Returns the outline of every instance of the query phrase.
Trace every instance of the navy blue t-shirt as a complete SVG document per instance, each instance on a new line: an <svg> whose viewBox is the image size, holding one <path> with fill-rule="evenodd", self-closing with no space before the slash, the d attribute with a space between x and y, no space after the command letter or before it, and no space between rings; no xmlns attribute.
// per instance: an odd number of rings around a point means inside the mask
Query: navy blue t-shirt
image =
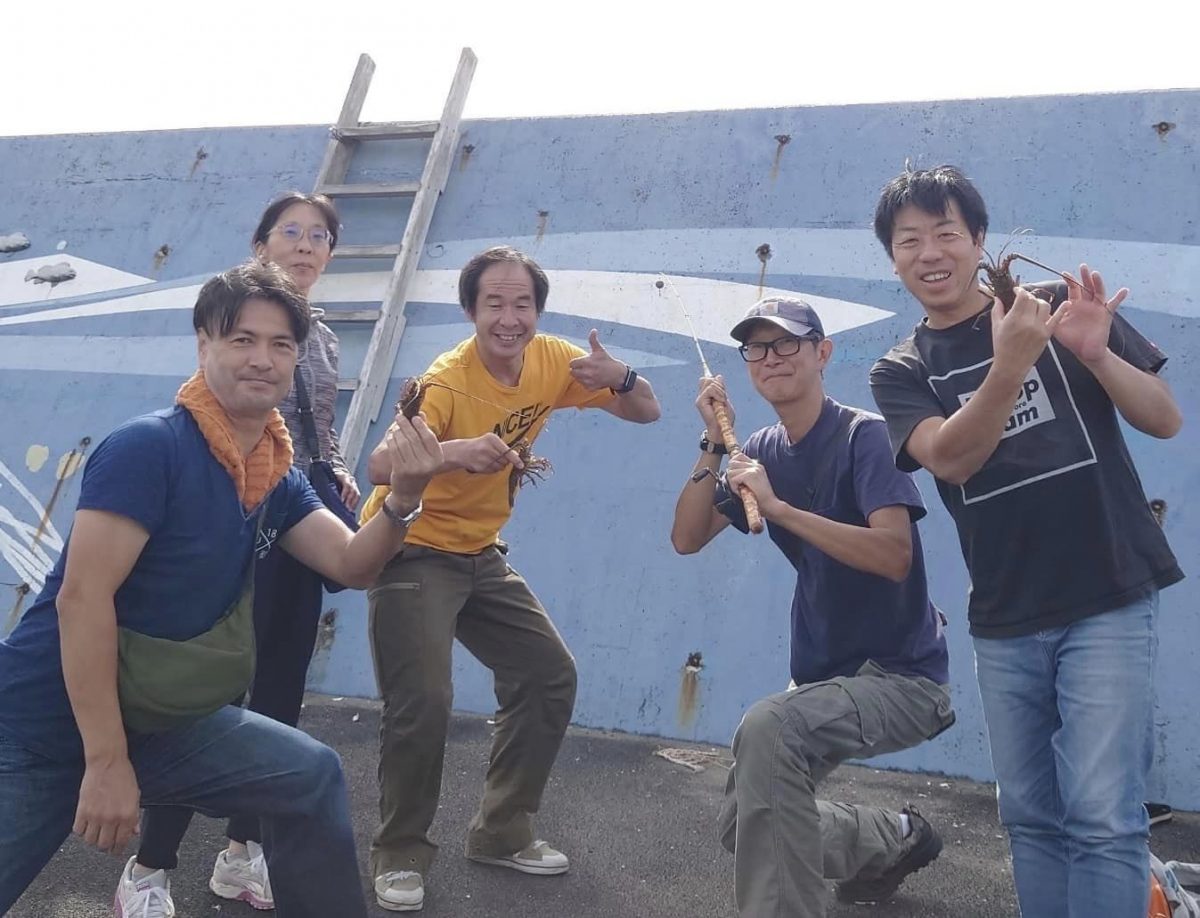
<svg viewBox="0 0 1200 918"><path fill-rule="evenodd" d="M776 495L791 506L843 523L865 527L871 513L888 506L906 506L911 517L912 561L908 577L900 583L850 567L824 553L781 526L768 522L769 535L798 572L792 608L791 675L797 685L855 674L868 659L894 674L925 677L939 684L948 684L948 656L940 614L928 597L924 559L916 523L927 512L912 477L896 468L882 417L840 404L827 397L814 427L797 443L792 444L782 423L754 432L743 447L747 455L763 464ZM720 508L743 533L748 530L741 500L723 500L719 491Z"/></svg>
<svg viewBox="0 0 1200 918"><path fill-rule="evenodd" d="M127 421L98 445L84 467L78 509L112 512L133 519L150 534L145 547L114 597L118 625L157 637L182 640L209 630L241 593L252 554L264 557L283 534L322 504L302 473L292 468L269 496L255 547L259 508L246 513L238 499L232 477L214 458L201 431L187 410L177 407ZM70 538L37 599L8 638L0 642L0 733L29 749L57 759L82 756L82 744L67 695L62 670L56 602L70 547Z"/></svg>

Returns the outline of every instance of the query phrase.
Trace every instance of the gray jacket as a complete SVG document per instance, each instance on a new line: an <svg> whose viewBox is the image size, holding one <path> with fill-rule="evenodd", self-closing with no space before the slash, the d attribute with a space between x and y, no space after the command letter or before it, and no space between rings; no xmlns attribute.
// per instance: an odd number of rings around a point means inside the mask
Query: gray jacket
<svg viewBox="0 0 1200 918"><path fill-rule="evenodd" d="M336 408L339 352L338 337L322 320L325 311L315 308L311 311L313 319L307 339L300 345L297 362L312 408L322 458L327 459L338 472L348 472L342 455L337 433L333 426ZM302 471L307 471L312 459L302 426L294 384L287 396L279 406L293 444L294 454L293 464Z"/></svg>

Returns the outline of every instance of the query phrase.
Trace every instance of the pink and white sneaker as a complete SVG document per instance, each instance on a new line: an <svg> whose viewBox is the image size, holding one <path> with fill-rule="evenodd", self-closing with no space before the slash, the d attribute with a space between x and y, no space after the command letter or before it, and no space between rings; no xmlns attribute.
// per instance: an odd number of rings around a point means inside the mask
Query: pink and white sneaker
<svg viewBox="0 0 1200 918"><path fill-rule="evenodd" d="M174 918L176 912L170 894L170 885L164 870L158 870L139 880L134 880L133 871L136 861L136 856L130 858L124 870L114 897L114 918Z"/></svg>
<svg viewBox="0 0 1200 918"><path fill-rule="evenodd" d="M244 902L259 910L271 910L275 907L266 863L261 845L252 841L247 842L248 856L242 857L231 855L228 849L224 850L217 856L209 886L213 893L223 898Z"/></svg>

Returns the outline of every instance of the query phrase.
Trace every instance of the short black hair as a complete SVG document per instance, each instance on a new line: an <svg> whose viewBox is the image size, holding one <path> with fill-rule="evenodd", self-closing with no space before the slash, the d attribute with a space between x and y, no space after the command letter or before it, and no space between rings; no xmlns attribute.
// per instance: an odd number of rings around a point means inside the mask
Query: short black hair
<svg viewBox="0 0 1200 918"><path fill-rule="evenodd" d="M251 260L219 274L207 281L200 290L193 312L193 327L198 332L204 330L208 335L224 338L229 336L235 327L244 304L251 299L262 299L279 305L286 313L289 325L297 344L302 343L309 333L311 318L310 305L285 270L273 264L265 264Z"/></svg>
<svg viewBox="0 0 1200 918"><path fill-rule="evenodd" d="M910 204L927 213L941 216L947 214L951 200L956 203L974 242L981 242L988 228L988 215L982 196L961 170L953 165L943 164L930 169L914 170L907 168L883 187L875 212L874 223L875 234L891 258L892 254L892 238L896 216L901 209Z"/></svg>
<svg viewBox="0 0 1200 918"><path fill-rule="evenodd" d="M330 251L336 246L339 231L340 219L333 201L327 196L320 194L308 194L297 191L288 191L275 198L264 211L252 238L252 245L266 244L269 233L275 226L281 214L290 207L297 204L306 204L314 207L321 213L330 236Z"/></svg>
<svg viewBox="0 0 1200 918"><path fill-rule="evenodd" d="M460 273L458 288L460 306L473 317L479 289L480 276L491 265L503 263L519 263L527 269L533 282L536 310L540 316L544 311L548 295L549 283L545 271L528 255L510 246L503 245L492 247L472 257Z"/></svg>

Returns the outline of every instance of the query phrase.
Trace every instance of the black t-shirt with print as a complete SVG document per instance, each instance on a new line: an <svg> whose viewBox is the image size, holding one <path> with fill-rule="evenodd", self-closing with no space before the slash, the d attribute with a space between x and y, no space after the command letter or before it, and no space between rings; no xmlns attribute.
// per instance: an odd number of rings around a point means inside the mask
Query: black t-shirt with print
<svg viewBox="0 0 1200 918"><path fill-rule="evenodd" d="M1060 626L1125 605L1147 592L1179 581L1183 575L1149 506L1122 434L1114 404L1090 371L1066 348L1052 341L1031 369L998 446L981 469L961 486L935 479L942 500L955 521L972 584L969 606L970 633L979 637L1011 637ZM904 447L914 428L928 417L950 417L980 387L993 361L990 309L947 329L931 329L922 321L910 336L877 361L869 375L872 392L886 423L898 466L909 472L919 467ZM1109 344L1114 353L1138 369L1158 373L1167 358L1118 314L1113 321ZM1056 305L1065 296L1065 284L1050 284Z"/></svg>

